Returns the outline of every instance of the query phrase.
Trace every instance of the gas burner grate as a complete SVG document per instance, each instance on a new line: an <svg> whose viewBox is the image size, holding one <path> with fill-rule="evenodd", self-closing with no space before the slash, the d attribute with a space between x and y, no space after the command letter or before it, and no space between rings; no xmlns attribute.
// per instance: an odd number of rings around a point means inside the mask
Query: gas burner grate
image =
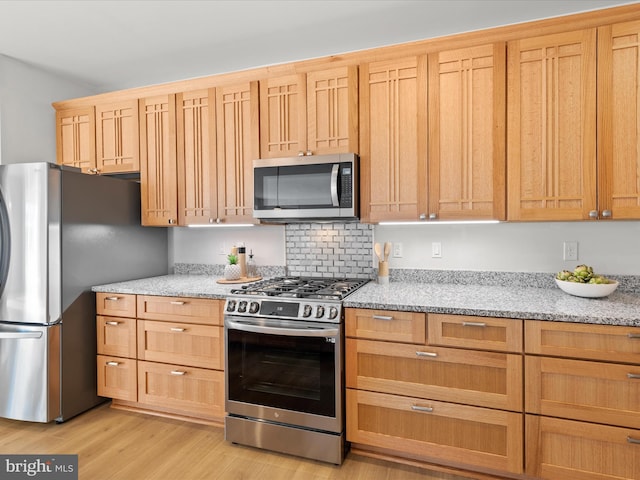
<svg viewBox="0 0 640 480"><path fill-rule="evenodd" d="M290 276L276 277L245 285L241 288L231 290L231 294L300 298L319 299L328 299L341 300L349 294L366 284L369 280L363 279L334 278L300 277Z"/></svg>

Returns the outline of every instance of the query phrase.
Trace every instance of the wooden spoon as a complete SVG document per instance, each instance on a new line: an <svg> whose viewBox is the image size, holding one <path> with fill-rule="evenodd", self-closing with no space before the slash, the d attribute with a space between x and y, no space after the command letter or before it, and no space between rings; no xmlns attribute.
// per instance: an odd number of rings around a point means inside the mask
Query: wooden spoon
<svg viewBox="0 0 640 480"><path fill-rule="evenodd" d="M391 249L391 243L389 242L385 242L384 247L384 261L386 262L388 259Z"/></svg>
<svg viewBox="0 0 640 480"><path fill-rule="evenodd" d="M374 250L377 257L380 262L383 261L382 255L381 246L379 243L375 243L374 246Z"/></svg>

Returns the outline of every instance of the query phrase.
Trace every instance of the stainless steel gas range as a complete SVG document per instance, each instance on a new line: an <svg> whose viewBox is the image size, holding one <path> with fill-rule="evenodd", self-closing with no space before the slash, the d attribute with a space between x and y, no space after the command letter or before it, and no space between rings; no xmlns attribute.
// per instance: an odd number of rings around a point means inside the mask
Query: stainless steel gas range
<svg viewBox="0 0 640 480"><path fill-rule="evenodd" d="M225 328L225 365L226 399L225 439L232 442L337 464L343 463L346 445L344 431L344 328L342 299L368 282L362 279L335 279L295 277L277 277L251 284L232 291L225 304L224 318Z"/></svg>

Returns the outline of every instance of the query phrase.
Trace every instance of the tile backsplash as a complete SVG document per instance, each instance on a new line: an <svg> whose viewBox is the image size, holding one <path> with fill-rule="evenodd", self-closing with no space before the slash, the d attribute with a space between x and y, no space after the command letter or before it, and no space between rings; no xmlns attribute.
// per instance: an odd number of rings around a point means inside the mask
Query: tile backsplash
<svg viewBox="0 0 640 480"><path fill-rule="evenodd" d="M303 223L299 224L286 224L285 233L286 262L289 275L328 277L371 278L375 276L372 258L373 226L369 224L353 223Z"/></svg>

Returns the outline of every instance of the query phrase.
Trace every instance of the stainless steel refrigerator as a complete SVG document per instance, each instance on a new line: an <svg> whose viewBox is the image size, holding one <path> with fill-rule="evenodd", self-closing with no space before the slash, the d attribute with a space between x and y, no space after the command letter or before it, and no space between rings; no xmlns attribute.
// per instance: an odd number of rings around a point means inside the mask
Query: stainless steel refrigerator
<svg viewBox="0 0 640 480"><path fill-rule="evenodd" d="M104 401L97 393L95 295L91 290L92 285L167 274L167 230L140 226L140 185L133 180L81 174L79 170L43 163L0 165L0 417L37 422L64 421Z"/></svg>

